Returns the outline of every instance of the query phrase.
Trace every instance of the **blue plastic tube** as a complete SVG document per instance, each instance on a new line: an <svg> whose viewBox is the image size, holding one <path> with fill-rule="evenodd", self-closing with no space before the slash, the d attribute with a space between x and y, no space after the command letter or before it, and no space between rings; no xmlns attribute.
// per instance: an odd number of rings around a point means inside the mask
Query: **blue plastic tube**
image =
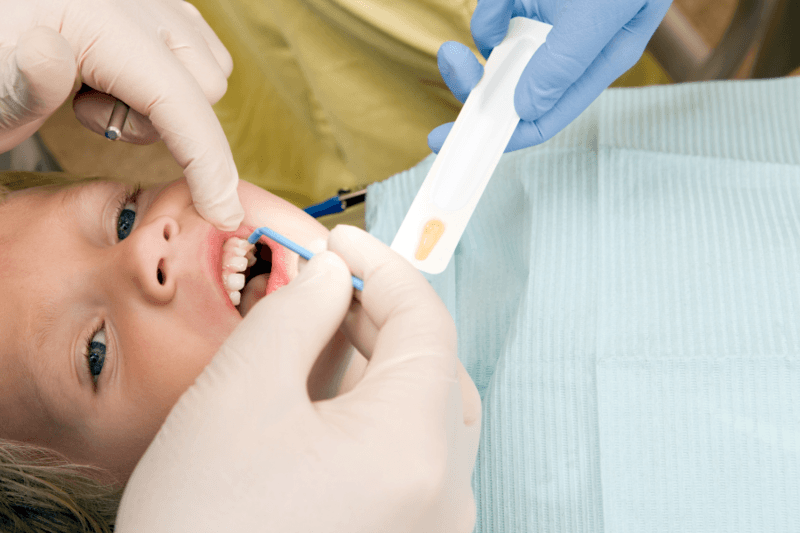
<svg viewBox="0 0 800 533"><path fill-rule="evenodd" d="M248 241L250 244L254 244L259 240L261 236L265 236L283 246L296 253L308 261L314 254L305 248L267 227L262 227L257 229L249 236ZM351 275L353 287L358 290L363 291L363 281L359 278Z"/></svg>

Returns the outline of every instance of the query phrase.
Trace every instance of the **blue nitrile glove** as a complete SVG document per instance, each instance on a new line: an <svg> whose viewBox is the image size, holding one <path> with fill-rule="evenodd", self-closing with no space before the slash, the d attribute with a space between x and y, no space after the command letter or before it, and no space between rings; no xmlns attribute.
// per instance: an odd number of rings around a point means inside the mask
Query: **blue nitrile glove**
<svg viewBox="0 0 800 533"><path fill-rule="evenodd" d="M485 58L505 37L511 17L522 16L553 25L545 44L537 50L523 72L515 92L515 106L521 120L506 149L512 151L542 143L557 134L591 104L601 92L640 58L647 43L669 8L671 0L480 0L470 22L474 41ZM462 44L450 41L443 44L438 53L438 63L441 74L449 89L463 103L483 74L483 68L468 48ZM433 152L439 152L452 126L451 122L435 128L428 136L428 143Z"/></svg>

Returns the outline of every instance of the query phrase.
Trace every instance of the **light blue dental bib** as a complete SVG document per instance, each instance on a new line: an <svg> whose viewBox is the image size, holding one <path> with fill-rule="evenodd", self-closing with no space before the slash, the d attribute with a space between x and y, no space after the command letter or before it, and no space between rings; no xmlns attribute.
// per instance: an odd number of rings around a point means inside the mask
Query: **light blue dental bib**
<svg viewBox="0 0 800 533"><path fill-rule="evenodd" d="M607 91L575 122L546 144L504 156L446 272L428 278L449 308L459 332L459 355L482 395L484 412L481 443L473 479L478 510L476 532L580 532L800 532L800 78L765 81L721 82ZM367 223L370 232L389 244L433 160L433 155L414 168L368 188Z"/></svg>

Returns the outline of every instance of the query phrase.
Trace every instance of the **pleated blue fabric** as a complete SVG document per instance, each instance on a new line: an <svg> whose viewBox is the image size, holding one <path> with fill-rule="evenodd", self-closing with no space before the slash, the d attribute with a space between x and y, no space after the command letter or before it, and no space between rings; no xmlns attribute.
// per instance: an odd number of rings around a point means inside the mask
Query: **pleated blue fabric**
<svg viewBox="0 0 800 533"><path fill-rule="evenodd" d="M607 91L569 127L545 144L503 157L445 273L427 278L447 305L458 327L460 359L478 386L483 402L483 430L473 481L477 502L477 532L632 532L800 532L800 78L763 81L715 82ZM433 155L414 168L368 188L366 218L369 231L389 244L433 161Z"/></svg>

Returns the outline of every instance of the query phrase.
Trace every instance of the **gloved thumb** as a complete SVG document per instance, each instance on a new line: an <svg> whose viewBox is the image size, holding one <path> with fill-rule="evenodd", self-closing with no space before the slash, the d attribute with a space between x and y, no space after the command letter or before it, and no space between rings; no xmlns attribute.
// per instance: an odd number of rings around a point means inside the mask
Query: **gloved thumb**
<svg viewBox="0 0 800 533"><path fill-rule="evenodd" d="M218 364L228 365L241 363L243 367L224 374L258 380L259 387L248 387L255 393L262 394L262 390L269 390L285 404L294 401L308 401L306 382L314 364L343 321L352 299L351 275L343 260L333 253L325 251L312 257L293 281L260 301L254 306L224 344L210 366Z"/></svg>
<svg viewBox="0 0 800 533"><path fill-rule="evenodd" d="M75 56L68 42L55 30L45 27L35 27L21 34L15 47L0 51L0 77L5 88L0 93L0 152L17 145L37 130L41 125L67 98L75 88L78 73Z"/></svg>
<svg viewBox="0 0 800 533"><path fill-rule="evenodd" d="M482 78L484 69L468 47L456 41L447 41L440 47L437 55L438 65L442 78L450 90L461 103L465 102L470 93ZM435 128L428 136L428 144L433 153L438 153L441 149L447 136L452 128L453 123L447 123Z"/></svg>
<svg viewBox="0 0 800 533"><path fill-rule="evenodd" d="M437 127L428 134L428 143L429 147L433 152L438 154L442 147L449 133L452 129L454 125L454 122L443 124Z"/></svg>
<svg viewBox="0 0 800 533"><path fill-rule="evenodd" d="M440 47L437 56L437 61L441 76L448 87L457 99L463 104L472 90L483 76L483 67L468 47L456 41L447 41Z"/></svg>

